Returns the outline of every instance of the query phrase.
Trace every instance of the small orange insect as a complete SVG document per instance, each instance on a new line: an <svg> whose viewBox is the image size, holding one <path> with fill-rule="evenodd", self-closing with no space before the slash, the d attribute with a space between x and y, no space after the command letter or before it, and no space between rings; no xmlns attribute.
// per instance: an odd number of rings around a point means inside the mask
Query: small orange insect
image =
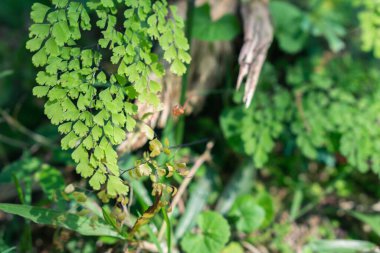
<svg viewBox="0 0 380 253"><path fill-rule="evenodd" d="M176 117L178 117L184 114L189 100L191 98L188 98L185 102L183 106L179 105L175 105L172 110L172 114Z"/></svg>
<svg viewBox="0 0 380 253"><path fill-rule="evenodd" d="M172 110L172 114L177 117L183 115L185 112L185 106L177 105L175 105Z"/></svg>

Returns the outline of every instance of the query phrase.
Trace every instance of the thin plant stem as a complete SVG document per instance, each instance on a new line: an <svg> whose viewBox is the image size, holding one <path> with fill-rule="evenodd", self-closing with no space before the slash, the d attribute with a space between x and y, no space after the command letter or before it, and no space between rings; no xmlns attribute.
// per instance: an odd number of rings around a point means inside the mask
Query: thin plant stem
<svg viewBox="0 0 380 253"><path fill-rule="evenodd" d="M187 8L186 21L185 31L187 39L188 39L190 47L189 51L191 52L192 31L193 19L193 14L195 6L195 0L188 0ZM180 100L180 104L182 105L185 103L186 99L186 94L188 85L189 73L190 64L187 64L187 70L185 74L183 75L182 80L182 86ZM176 144L181 144L183 140L184 131L185 125L185 119L183 115L179 118L177 125L175 139L176 137Z"/></svg>
<svg viewBox="0 0 380 253"><path fill-rule="evenodd" d="M170 221L166 208L163 208L161 209L166 226L167 229L166 230L167 243L168 253L171 253L172 244L171 241L171 225Z"/></svg>

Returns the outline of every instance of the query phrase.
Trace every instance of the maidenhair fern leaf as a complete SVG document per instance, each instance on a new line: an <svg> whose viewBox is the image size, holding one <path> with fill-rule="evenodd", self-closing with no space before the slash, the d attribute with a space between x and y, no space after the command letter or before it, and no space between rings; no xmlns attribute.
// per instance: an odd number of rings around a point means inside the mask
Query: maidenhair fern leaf
<svg viewBox="0 0 380 253"><path fill-rule="evenodd" d="M44 22L45 17L50 8L50 7L47 6L40 3L34 3L32 7L31 15L31 19L36 23L40 23Z"/></svg>
<svg viewBox="0 0 380 253"><path fill-rule="evenodd" d="M37 97L47 97L44 111L53 124L58 125L58 131L64 135L61 141L62 149L73 149L72 157L78 164L76 170L83 178L90 178L89 183L96 190L103 190L111 197L127 194L128 188L119 177L119 169L117 163L117 154L113 147L126 139L126 131L135 130L137 107L134 103L135 100L158 107L160 102L157 95L162 89L161 84L150 80L152 72L161 77L164 72L163 65L153 50L154 43L161 45L165 59L171 66L172 72L182 75L186 70L185 64L191 59L187 51L189 47L183 31L184 24L174 8L169 9L166 0L158 0L152 4L150 0L132 1L118 1L110 0L88 1L85 7L80 1L68 0L52 0L53 8L36 2L32 8L31 17L34 22L30 28L30 38L25 47L35 54L32 59L34 66L44 68L38 74L36 80L39 85L32 90ZM90 30L94 22L102 32L98 42L99 47L110 50L112 64L117 65L116 73L108 72L102 68L103 57L101 53L86 45L80 45L80 39L84 30ZM125 9L124 20L118 20L118 6L124 4L120 9ZM91 20L88 11L93 11L98 20ZM140 129L153 138L152 130ZM115 28L120 23L124 25L124 31ZM168 18L169 12L173 18Z"/></svg>

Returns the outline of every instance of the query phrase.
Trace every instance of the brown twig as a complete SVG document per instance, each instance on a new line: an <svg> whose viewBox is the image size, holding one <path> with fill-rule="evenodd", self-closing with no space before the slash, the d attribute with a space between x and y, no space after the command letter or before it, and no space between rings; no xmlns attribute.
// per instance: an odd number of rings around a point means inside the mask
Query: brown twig
<svg viewBox="0 0 380 253"><path fill-rule="evenodd" d="M242 242L243 247L247 249L249 251L247 252L254 253L262 253L261 251L251 244L247 242Z"/></svg>
<svg viewBox="0 0 380 253"><path fill-rule="evenodd" d="M200 156L198 158L193 166L190 170L189 173L183 181L179 188L170 205L170 210L174 210L191 181L194 176L200 167L206 162L211 160L211 149L213 148L214 144L213 142L208 142L206 148L205 152ZM163 223L161 227L159 232L158 239L161 240L164 234L166 227L166 223ZM168 215L170 219L172 213L167 214Z"/></svg>
<svg viewBox="0 0 380 253"><path fill-rule="evenodd" d="M129 244L133 247L136 247L136 251L132 251L135 252L155 252L153 253L159 252L159 251L156 245L150 242L142 240L136 243L133 243ZM126 244L124 251L124 253L129 253L128 247Z"/></svg>

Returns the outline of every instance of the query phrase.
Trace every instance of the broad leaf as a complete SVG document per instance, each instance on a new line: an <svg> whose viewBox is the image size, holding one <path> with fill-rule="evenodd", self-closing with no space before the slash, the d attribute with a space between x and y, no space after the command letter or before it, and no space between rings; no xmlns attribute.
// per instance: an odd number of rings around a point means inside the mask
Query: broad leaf
<svg viewBox="0 0 380 253"><path fill-rule="evenodd" d="M282 1L271 1L270 5L270 9L274 22L276 31L275 34L276 38L278 39L280 48L286 52L291 53L296 53L300 51L303 47L308 37L308 33L303 30L302 26L302 21L305 17L303 12L295 6L293 4Z"/></svg>
<svg viewBox="0 0 380 253"><path fill-rule="evenodd" d="M264 191L261 191L255 199L256 203L265 210L265 217L263 222L261 226L261 228L264 228L269 226L273 220L275 215L275 208L274 204L273 199L270 194Z"/></svg>
<svg viewBox="0 0 380 253"><path fill-rule="evenodd" d="M236 17L232 15L226 15L219 19L220 20L213 21L210 16L210 5L206 4L202 6L195 9L192 30L194 38L201 40L208 41L228 41L234 39L240 32L240 28L239 23Z"/></svg>
<svg viewBox="0 0 380 253"><path fill-rule="evenodd" d="M364 223L368 225L372 228L373 232L377 234L380 238L380 215L370 215L362 213L356 212L351 212L351 215L358 219Z"/></svg>
<svg viewBox="0 0 380 253"><path fill-rule="evenodd" d="M196 252L199 253L219 253L228 241L230 236L230 228L226 220L219 214L214 212L209 211L201 214L198 218L197 223L201 232L195 234L191 233L187 233L181 241L181 245L185 252L190 253Z"/></svg>
<svg viewBox="0 0 380 253"><path fill-rule="evenodd" d="M244 250L242 246L237 242L232 242L230 243L223 249L221 253L244 253Z"/></svg>
<svg viewBox="0 0 380 253"><path fill-rule="evenodd" d="M230 210L229 214L236 222L236 226L239 231L247 233L250 233L259 228L263 223L265 219L265 211L262 207L258 205L253 197L249 195L243 195L238 197Z"/></svg>
<svg viewBox="0 0 380 253"><path fill-rule="evenodd" d="M0 204L0 210L11 214L18 215L39 224L49 225L61 227L70 230L75 231L82 235L89 236L110 236L115 237L122 238L114 229L106 224L102 221L97 221L92 219L88 217L84 217L73 214L66 212L55 211L55 210L36 207L26 205L12 204Z"/></svg>
<svg viewBox="0 0 380 253"><path fill-rule="evenodd" d="M313 253L358 253L371 252L375 252L376 247L377 246L369 242L354 240L319 240L321 241L316 241L309 244L308 244L306 248L310 249Z"/></svg>

